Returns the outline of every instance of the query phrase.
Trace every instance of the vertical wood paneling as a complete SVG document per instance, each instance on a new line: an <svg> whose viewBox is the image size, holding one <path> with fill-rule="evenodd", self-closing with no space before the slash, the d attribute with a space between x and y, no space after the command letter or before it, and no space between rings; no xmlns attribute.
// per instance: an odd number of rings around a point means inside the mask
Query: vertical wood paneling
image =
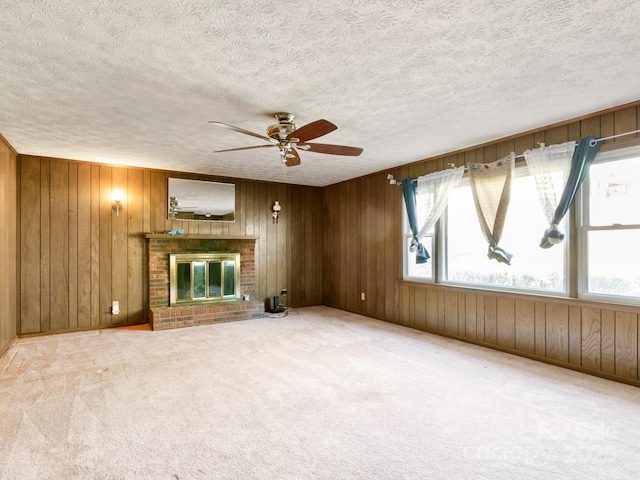
<svg viewBox="0 0 640 480"><path fill-rule="evenodd" d="M359 181L347 182L348 192L347 191L349 207L345 213L348 219L346 232L347 238L347 253L346 262L348 279L347 283L350 287L347 291L347 303L349 310L354 311L359 310L360 298L358 274L359 270L358 265L359 261L360 241L359 229L360 227L360 204Z"/></svg>
<svg viewBox="0 0 640 480"><path fill-rule="evenodd" d="M91 210L90 214L91 218L91 313L90 326L97 326L101 324L100 307L100 278L101 256L100 229L101 225L100 204L100 166L96 165L91 165L91 188L90 192L91 196Z"/></svg>
<svg viewBox="0 0 640 480"><path fill-rule="evenodd" d="M581 359L582 366L591 369L598 371L601 369L601 313L599 309L584 307L582 308L581 349L582 356Z"/></svg>
<svg viewBox="0 0 640 480"><path fill-rule="evenodd" d="M69 298L69 284L68 280L69 256L68 234L69 230L69 203L68 194L69 170L67 161L51 160L50 165L50 197L49 210L50 214L49 277L50 285L49 289L50 295L50 330L59 330L68 328Z"/></svg>
<svg viewBox="0 0 640 480"><path fill-rule="evenodd" d="M615 134L623 133L635 130L637 129L636 107L632 107L614 112L614 130ZM628 142L632 138L638 136L635 134L630 136L620 137L612 140L615 142Z"/></svg>
<svg viewBox="0 0 640 480"><path fill-rule="evenodd" d="M40 181L40 257L40 327L39 331L50 331L50 310L51 288L51 279L50 274L51 270L50 253L51 226L50 209L50 161L46 159L41 160Z"/></svg>
<svg viewBox="0 0 640 480"><path fill-rule="evenodd" d="M637 369L638 363L638 352L637 348L638 328L637 314L624 312L616 312L615 317L615 374L627 378L638 378L638 373Z"/></svg>
<svg viewBox="0 0 640 480"><path fill-rule="evenodd" d="M78 310L79 306L78 287L78 226L78 164L74 163L69 163L68 167L69 171L68 192L69 217L68 222L68 248L67 252L68 262L68 324L69 328L78 328Z"/></svg>
<svg viewBox="0 0 640 480"><path fill-rule="evenodd" d="M21 178L20 183L21 223L20 234L20 259L21 283L20 287L21 321L19 333L24 334L40 332L41 328L40 321L42 304L40 300L41 288L41 265L40 258L41 228L40 213L41 203L40 199L41 189L41 164L39 159L34 158L20 161Z"/></svg>
<svg viewBox="0 0 640 480"><path fill-rule="evenodd" d="M146 268L140 268L147 263L144 251L146 245L140 240L144 232L143 221L144 210L143 205L144 194L143 171L138 169L130 169L127 173L127 236L126 240L127 244L127 323L142 323L145 319L144 299L146 278L143 276Z"/></svg>
<svg viewBox="0 0 640 480"><path fill-rule="evenodd" d="M554 145L563 143L568 141L568 125L562 125L557 127L546 130L544 136L546 145Z"/></svg>
<svg viewBox="0 0 640 480"><path fill-rule="evenodd" d="M358 292L365 294L365 300L361 300L358 296L358 304L357 311L363 314L369 314L368 305L370 301L369 284L369 276L359 274L368 268L367 260L370 256L369 226L370 210L370 192L367 180L363 178L358 181L360 194L357 200L360 213L359 220L359 228L356 234L358 245L358 269L355 273L358 286Z"/></svg>
<svg viewBox="0 0 640 480"><path fill-rule="evenodd" d="M542 357L546 357L546 312L545 303L536 301L534 306L535 310L535 353Z"/></svg>
<svg viewBox="0 0 640 480"><path fill-rule="evenodd" d="M69 256L75 256L77 265L78 290L77 297L78 307L77 309L78 315L77 327L86 327L91 325L91 272L92 244L91 227L92 223L91 208L91 165L85 164L77 164L77 196L77 256L72 250Z"/></svg>
<svg viewBox="0 0 640 480"><path fill-rule="evenodd" d="M111 250L111 291L110 295L111 301L118 301L120 313L116 315L111 312L111 324L127 323L128 311L128 293L129 287L128 260L128 231L127 226L131 199L128 190L128 177L126 169L113 167L112 174L111 194L116 189L120 189L125 197L118 215L112 208L113 200L109 199L112 229L111 236L112 245Z"/></svg>
<svg viewBox="0 0 640 480"><path fill-rule="evenodd" d="M485 297L484 307L484 333L485 331L484 341L491 344L497 344L497 301L496 296L490 295Z"/></svg>
<svg viewBox="0 0 640 480"><path fill-rule="evenodd" d="M465 294L465 305L464 317L465 327L465 335L467 338L475 340L477 337L477 295L473 294Z"/></svg>
<svg viewBox="0 0 640 480"><path fill-rule="evenodd" d="M273 270L270 271L268 262L269 258L269 252L273 250L273 247L269 248L269 240L274 237L269 235L270 228L273 228L272 220L270 216L270 212L266 211L269 204L269 198L268 185L264 184L260 188L259 194L256 198L255 206L257 214L260 219L260 247L256 252L256 259L260 270L258 289L259 298L264 298L265 300L269 297L271 292L269 291L270 285L268 280L270 275L273 275Z"/></svg>
<svg viewBox="0 0 640 480"><path fill-rule="evenodd" d="M485 341L485 295L478 295L476 301L477 305L476 306L476 326L476 338L481 341Z"/></svg>
<svg viewBox="0 0 640 480"><path fill-rule="evenodd" d="M534 301L526 299L517 299L515 306L515 349L528 353L535 354L535 305Z"/></svg>
<svg viewBox="0 0 640 480"><path fill-rule="evenodd" d="M283 216L282 221L278 225L280 228L279 237L276 245L279 251L278 256L279 260L277 285L276 290L277 295L281 294L282 289L289 287L287 283L289 262L287 258L289 250L289 244L291 236L291 226L290 215L293 209L289 196L290 188L282 183L277 186L277 197L283 204L288 206L288 213Z"/></svg>
<svg viewBox="0 0 640 480"><path fill-rule="evenodd" d="M568 362L568 307L562 304L549 302L546 306L546 355L552 359L564 362Z"/></svg>
<svg viewBox="0 0 640 480"><path fill-rule="evenodd" d="M112 291L112 256L108 254L113 249L112 238L112 215L114 215L112 207L112 170L117 167L100 166L99 171L100 186L99 201L99 216L100 220L99 243L100 252L99 303L99 323L102 325L110 325L112 321L111 306L113 289Z"/></svg>
<svg viewBox="0 0 640 480"><path fill-rule="evenodd" d="M580 122L580 138L591 136L601 137L600 117L594 117L587 119Z"/></svg>
<svg viewBox="0 0 640 480"><path fill-rule="evenodd" d="M338 197L334 201L334 210L338 216L335 231L334 238L336 245L340 245L342 248L334 250L334 260L337 264L333 266L337 274L338 284L343 288L338 288L334 286L335 291L334 296L338 305L343 305L346 309L348 295L347 294L349 286L347 283L347 274L345 262L345 257L348 251L348 237L346 232L348 219L344 214L344 210L340 206L340 198L346 201L347 195L347 191L346 184L342 183L337 186Z"/></svg>
<svg viewBox="0 0 640 480"><path fill-rule="evenodd" d="M446 291L439 289L437 291L437 329L441 331L446 331L446 325L445 321L446 313L446 301L445 297Z"/></svg>
<svg viewBox="0 0 640 480"><path fill-rule="evenodd" d="M289 285L289 299L294 306L307 300L302 298L303 292L306 292L306 275L304 275L304 269L302 265L305 264L306 242L297 242L292 244L289 252L290 276L287 282ZM299 237L301 232L305 230L305 216L301 209L295 209L290 213L292 235ZM302 201L301 196L305 194L303 189L297 187L293 187L291 193L291 205L302 205ZM297 278L296 288L294 288L293 278Z"/></svg>
<svg viewBox="0 0 640 480"><path fill-rule="evenodd" d="M310 189L306 188L304 197L305 199L304 206L305 227L301 232L301 236L292 238L292 242L296 243L296 239L302 238L307 245L307 253L304 257L305 273L307 280L305 291L306 299L304 303L299 303L298 306L323 304L323 292L322 288L324 271L322 261L322 256L317 253L322 252L324 248L323 235L322 237L324 212L320 209L323 201L322 189Z"/></svg>
<svg viewBox="0 0 640 480"><path fill-rule="evenodd" d="M152 171L150 181L150 209L151 231L157 233L161 233L165 231L165 214L167 210L166 204L167 186L166 174L164 172ZM199 224L202 222L196 222Z"/></svg>
<svg viewBox="0 0 640 480"><path fill-rule="evenodd" d="M396 321L400 324L406 326L411 326L410 321L410 296L412 287L406 284L402 284L400 287L400 291L399 312Z"/></svg>
<svg viewBox="0 0 640 480"><path fill-rule="evenodd" d="M384 228L382 231L384 235L384 249L382 253L385 265L385 292L393 292L393 296L388 297L389 299L385 305L385 318L389 318L398 321L394 317L399 294L397 286L399 262L397 262L396 253L399 246L398 242L401 237L400 227L395 223L400 214L399 203L396 202L399 198L397 188L390 185L382 177L383 190L385 198L383 214L384 218Z"/></svg>
<svg viewBox="0 0 640 480"><path fill-rule="evenodd" d="M515 348L515 302L513 298L505 297L498 297L497 301L496 324L496 330L497 344L503 347L511 348Z"/></svg>
<svg viewBox="0 0 640 480"><path fill-rule="evenodd" d="M603 372L612 374L615 373L615 312L610 310L603 309L601 313L601 369Z"/></svg>
<svg viewBox="0 0 640 480"><path fill-rule="evenodd" d="M16 231L18 224L19 207L17 198L18 172L17 155L4 140L0 135L0 263L2 267L0 273L0 356L10 346L17 333L18 298L18 269L17 260L19 252Z"/></svg>
<svg viewBox="0 0 640 480"><path fill-rule="evenodd" d="M435 288L428 288L426 292L426 326L427 330L432 331L438 331L438 290Z"/></svg>
<svg viewBox="0 0 640 480"><path fill-rule="evenodd" d="M444 293L444 330L445 332L457 335L459 330L458 329L458 300L456 291L446 290Z"/></svg>
<svg viewBox="0 0 640 480"><path fill-rule="evenodd" d="M582 312L581 308L577 306L569 306L568 339L569 363L579 366L581 365L581 353L582 335L581 331L582 325L582 320L581 316Z"/></svg>
<svg viewBox="0 0 640 480"><path fill-rule="evenodd" d="M387 319L385 304L389 301L393 302L393 292L387 292L386 273L386 268L391 266L386 264L387 260L383 252L386 250L385 239L385 190L387 186L385 180L381 175L376 175L374 179L376 190L375 204L376 206L375 213L374 254L374 260L376 264L375 274L376 278L375 303L376 301L375 317ZM338 249L338 245L332 245L328 248ZM340 288L340 284L336 284L333 288Z"/></svg>
<svg viewBox="0 0 640 480"><path fill-rule="evenodd" d="M600 116L600 137L606 137L611 136L615 134L615 122L614 113L608 113Z"/></svg>
<svg viewBox="0 0 640 480"><path fill-rule="evenodd" d="M425 289L421 286L416 286L414 294L413 305L414 309L413 324L414 327L421 330L425 330L426 326L426 293Z"/></svg>
<svg viewBox="0 0 640 480"><path fill-rule="evenodd" d="M147 247L144 233L176 228L188 229L191 224L217 224L203 229L224 234L243 234L259 236L256 246L256 297L262 299L279 294L282 288L293 289L299 297L297 307L322 303L322 238L324 210L318 207L323 199L323 190L317 188L237 180L237 221L234 225L218 222L173 222L166 219L166 188L169 172L107 166L56 159L20 156L20 206L22 226L20 240L20 289L21 309L20 325L21 333L53 332L81 328L140 323L147 320L148 291ZM118 187L125 196L119 215L112 209L112 193ZM278 225L272 222L271 205L277 198L284 207ZM295 245L304 245L304 255L294 256L290 253ZM120 314L112 315L112 301L119 301ZM193 178L197 176L181 173L181 178Z"/></svg>

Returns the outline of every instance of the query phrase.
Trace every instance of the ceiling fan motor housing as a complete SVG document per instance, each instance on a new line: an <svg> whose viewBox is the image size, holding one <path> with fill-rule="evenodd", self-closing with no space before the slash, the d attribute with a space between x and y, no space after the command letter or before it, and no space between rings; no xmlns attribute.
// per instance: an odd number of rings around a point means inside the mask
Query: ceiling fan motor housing
<svg viewBox="0 0 640 480"><path fill-rule="evenodd" d="M285 140L287 136L297 130L298 126L292 122L295 117L295 115L288 113L277 113L273 116L275 116L279 123L269 126L267 129L268 136L275 139L280 141Z"/></svg>

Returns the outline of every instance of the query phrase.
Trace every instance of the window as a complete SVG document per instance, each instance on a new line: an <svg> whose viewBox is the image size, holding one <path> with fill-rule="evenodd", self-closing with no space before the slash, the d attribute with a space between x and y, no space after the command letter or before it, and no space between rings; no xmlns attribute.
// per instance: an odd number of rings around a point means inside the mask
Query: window
<svg viewBox="0 0 640 480"><path fill-rule="evenodd" d="M433 231L421 240L431 255L428 263L416 266L415 257L409 250L411 236L406 217L404 224L404 279L411 281L420 281L497 290L564 296L576 291L579 298L615 303L640 304L640 194L640 145L598 153L575 201L575 206L558 227L566 235L563 242L548 249L539 248L543 232L548 226L538 199L533 177L529 176L527 166L516 168L509 207L500 246L513 254L511 266L487 259L488 244L481 233L468 179L463 177L458 188L452 191L445 212ZM553 179L560 185L564 184L563 174L559 170ZM576 223L571 218L574 211L578 214ZM417 211L419 223L425 214ZM576 264L569 264L570 257L578 260ZM570 287L569 282L577 279L577 285ZM569 255L570 246L578 249ZM577 241L570 241L573 233Z"/></svg>
<svg viewBox="0 0 640 480"><path fill-rule="evenodd" d="M544 291L561 294L566 292L566 250L568 243L568 235L564 221L560 228L567 236L562 244L546 249L539 248L540 240L548 224L542 212L538 198L533 177L529 176L527 167L517 168L512 187L511 198L500 246L514 255L510 266L487 258L488 245L481 232L468 178L464 179L450 197L442 232L442 237L445 253L445 260L442 270L442 281L448 283L478 285L511 290L523 290ZM561 181L561 175L558 171L556 181Z"/></svg>
<svg viewBox="0 0 640 480"><path fill-rule="evenodd" d="M404 253L404 279L416 281L431 282L434 280L434 264L433 260L436 256L434 239L435 233L435 228L430 229L424 237L420 239L421 242L431 256L426 263L420 264L416 264L416 256L415 252L410 252L409 248L411 242L412 236L406 212L403 204L403 221L404 243L403 251ZM419 207L416 212L417 221L419 226L424 225L426 220L427 212L421 211ZM420 192L416 191L416 197L420 196ZM417 204L421 205L421 203L417 197Z"/></svg>
<svg viewBox="0 0 640 480"><path fill-rule="evenodd" d="M640 147L632 147L599 154L590 169L582 190L581 235L580 239L581 257L580 293L582 297L607 300L618 299L627 302L638 302L640 295L640 256L637 251L640 243Z"/></svg>

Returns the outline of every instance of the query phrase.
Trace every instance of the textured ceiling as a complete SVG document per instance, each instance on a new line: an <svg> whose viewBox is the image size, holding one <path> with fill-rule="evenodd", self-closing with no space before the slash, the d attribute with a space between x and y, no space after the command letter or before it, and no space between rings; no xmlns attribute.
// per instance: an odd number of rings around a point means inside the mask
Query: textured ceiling
<svg viewBox="0 0 640 480"><path fill-rule="evenodd" d="M323 186L639 99L640 95L640 2L636 0L519 1L505 0L288 0L218 0L209 2L181 0L27 0L0 0L0 132L19 153L310 185ZM261 140L208 124L209 119L225 122L262 134L280 110L294 113L299 126L324 117L339 128L317 141L365 148L360 158L301 152L301 166L283 168L276 148L218 154L211 151L259 144Z"/></svg>

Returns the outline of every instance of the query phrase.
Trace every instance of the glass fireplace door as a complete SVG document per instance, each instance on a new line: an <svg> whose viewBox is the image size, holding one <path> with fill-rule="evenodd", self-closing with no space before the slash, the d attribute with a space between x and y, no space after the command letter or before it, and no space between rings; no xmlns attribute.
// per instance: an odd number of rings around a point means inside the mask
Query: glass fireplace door
<svg viewBox="0 0 640 480"><path fill-rule="evenodd" d="M223 254L170 254L170 305L182 303L193 303L204 301L226 300L240 298L240 254L231 253Z"/></svg>

